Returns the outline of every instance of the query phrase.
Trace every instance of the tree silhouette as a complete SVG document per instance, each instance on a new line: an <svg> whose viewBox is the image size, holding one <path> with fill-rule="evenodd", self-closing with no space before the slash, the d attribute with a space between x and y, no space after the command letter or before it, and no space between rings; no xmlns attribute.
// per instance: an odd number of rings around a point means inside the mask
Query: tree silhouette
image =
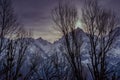
<svg viewBox="0 0 120 80"><path fill-rule="evenodd" d="M0 54L1 54L3 50L4 50L7 45L5 46L3 46L5 42L4 43L4 38L7 37L9 37L10 39L11 35L11 34L15 34L16 30L17 32L18 27L18 23L16 19L16 17L13 10L12 5L12 4L11 0L0 0Z"/></svg>
<svg viewBox="0 0 120 80"><path fill-rule="evenodd" d="M12 1L10 0L0 0L0 58L1 56L0 63L0 79L3 80L16 80L20 79L24 80L28 80L28 77L30 77L34 74L31 73L36 73L33 71L37 68L35 67L39 64L35 64L35 62L30 66L27 67L31 69L24 75L23 73L24 69L23 70L24 63L27 59L26 58L26 54L27 56L26 52L29 45L30 41L29 39L24 39L30 37L31 35L31 33L27 31L22 27L19 25L18 24L16 16L14 13L14 11L12 7Z"/></svg>
<svg viewBox="0 0 120 80"><path fill-rule="evenodd" d="M109 79L112 77L107 75L111 74L108 66L110 62L107 61L107 56L108 51L110 51L112 45L114 40L115 40L116 31L113 30L117 27L117 19L115 15L111 11L104 9L100 7L97 0L86 0L85 3L85 5L83 9L82 10L82 20L84 24L84 28L88 34L88 36L90 43L90 48L89 52L91 61L91 65L88 65L88 66L93 78L93 80L111 80ZM116 78L115 80L117 80Z"/></svg>
<svg viewBox="0 0 120 80"><path fill-rule="evenodd" d="M66 52L65 54L68 61L72 69L72 74L74 78L74 80L84 80L86 79L86 75L83 72L83 68L81 60L81 57L80 48L82 44L82 40L79 38L78 40L77 35L77 34L75 30L76 27L75 26L78 19L78 16L77 11L75 7L76 6L70 5L69 4L71 3L65 2L66 3L59 2L58 8L57 6L52 12L52 18L57 27L57 28L61 33L64 37L65 42L64 43L65 48Z"/></svg>

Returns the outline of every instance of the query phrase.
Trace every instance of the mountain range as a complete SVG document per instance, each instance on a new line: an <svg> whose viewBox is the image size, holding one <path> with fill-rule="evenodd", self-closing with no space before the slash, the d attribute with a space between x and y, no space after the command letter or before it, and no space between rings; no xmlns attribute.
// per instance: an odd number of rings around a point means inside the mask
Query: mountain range
<svg viewBox="0 0 120 80"><path fill-rule="evenodd" d="M42 58L46 59L50 56L56 53L59 54L59 57L63 55L61 54L65 52L64 45L64 37L61 38L53 43L48 42L48 41L41 38L35 39L30 38L31 40L30 48L29 49L31 50L28 50L32 53L36 52L42 56ZM113 43L112 48L108 53L109 53L108 57L110 58L111 62L111 64L115 64L115 63L119 62L120 56L120 27L119 27L114 30L117 30L117 35L114 37L116 38ZM84 64L89 63L89 58L88 58L89 56L88 51L90 47L89 42L89 40L86 34L82 29L78 28L76 29L77 33L77 37L82 39L83 43L82 42L81 52L83 55L82 60Z"/></svg>

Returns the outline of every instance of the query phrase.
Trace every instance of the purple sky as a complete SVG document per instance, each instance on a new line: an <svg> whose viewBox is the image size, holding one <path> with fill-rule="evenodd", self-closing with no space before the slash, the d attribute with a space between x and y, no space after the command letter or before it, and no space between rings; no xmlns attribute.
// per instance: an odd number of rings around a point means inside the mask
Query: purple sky
<svg viewBox="0 0 120 80"><path fill-rule="evenodd" d="M17 15L18 15L18 19L21 23L22 24L23 24L25 28L30 29L33 31L35 39L36 38L41 37L51 42L52 42L60 37L61 36L57 34L58 32L52 28L56 25L54 25L50 16L51 14L51 10L57 5L57 1L59 0L13 0L14 4L14 8ZM112 9L113 10L119 15L120 13L120 0L100 0L100 4L105 7L108 8ZM84 0L70 0L77 5L78 9L79 13Z"/></svg>

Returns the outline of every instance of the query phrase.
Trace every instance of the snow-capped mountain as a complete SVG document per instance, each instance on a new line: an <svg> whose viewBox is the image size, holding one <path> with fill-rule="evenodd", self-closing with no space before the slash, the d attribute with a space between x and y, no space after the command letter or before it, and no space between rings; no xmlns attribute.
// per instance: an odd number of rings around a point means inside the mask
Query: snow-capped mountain
<svg viewBox="0 0 120 80"><path fill-rule="evenodd" d="M49 70L53 71L53 66L51 62L49 61L53 59L55 62L55 60L57 61L58 58L58 62L60 59L60 63L59 64L63 66L59 66L63 71L62 73L66 74L64 72L69 70L67 69L71 69L70 68L65 58L64 54L62 53L66 53L64 43L64 35L63 37L53 43L51 43L41 38L36 39L30 38L26 38L22 39L23 41L26 40L30 42L30 43L27 48L24 64L21 68L21 72L25 75L29 70L29 66L30 66L32 61L36 60L35 63L37 62L39 68L37 68L38 73L40 70L40 75L43 76L44 76L43 72L42 72L44 68L48 68L46 67L52 68ZM109 60L111 64L112 65L116 66L113 68L117 67L115 70L120 71L118 67L120 63L118 63L120 59L120 28L116 28L115 31L117 31L117 33L115 37L116 38L113 43L112 48L109 52L108 57ZM81 29L79 28L76 29L77 37L80 40L82 40L81 52L82 54L82 61L86 70L88 70L86 66L87 63L90 63L89 56L89 48L90 50L89 40L86 33ZM19 51L19 45L16 45L16 46L18 49ZM18 43L20 40L21 39L17 39ZM21 54L21 52L18 52L18 54ZM63 63L67 63L67 64L64 65ZM57 55L57 56L55 55L56 53ZM56 59L54 60L55 57ZM118 74L120 73L119 71ZM47 79L42 79L45 80ZM7 40L6 38L5 40ZM22 44L24 44L23 42Z"/></svg>
<svg viewBox="0 0 120 80"><path fill-rule="evenodd" d="M41 54L42 57L46 58L56 53L59 54L59 57L62 56L62 53L65 53L64 42L64 37L61 38L53 43L53 44L47 41L42 39L43 38L36 39L32 39L32 41L30 45L31 46L30 48L30 52L36 52L37 50L37 53ZM86 34L82 29L78 28L76 29L77 35L77 37L81 39L82 39L83 43L82 44L81 51L83 55L83 63L88 63L89 60L88 59L89 56L88 51L89 47L90 49L89 40ZM117 59L120 59L120 27L116 28L115 31L117 31L116 38L115 36L116 40L115 39L114 43L111 50L108 52L110 53L109 56L113 63L117 61L118 62L119 60Z"/></svg>
<svg viewBox="0 0 120 80"><path fill-rule="evenodd" d="M52 47L51 48L52 44L51 43L47 41L42 39L43 38L38 38L40 39L35 39L31 42L30 47L31 45L30 50L32 50L33 54L34 52L39 53L44 57L44 58L50 56L49 54L48 54Z"/></svg>

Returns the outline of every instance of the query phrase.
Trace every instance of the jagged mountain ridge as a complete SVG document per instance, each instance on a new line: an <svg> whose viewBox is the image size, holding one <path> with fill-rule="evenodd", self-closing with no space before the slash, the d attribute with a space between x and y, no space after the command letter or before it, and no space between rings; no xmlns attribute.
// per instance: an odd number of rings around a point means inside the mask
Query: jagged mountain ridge
<svg viewBox="0 0 120 80"><path fill-rule="evenodd" d="M31 50L33 50L33 52L36 51L37 48L38 52L39 53L45 58L46 58L56 53L60 54L59 55L59 57L63 55L61 54L65 52L64 47L64 37L63 37L53 43L51 43L41 38L37 39L33 39L33 41L31 45ZM82 29L78 28L76 29L77 33L77 37L80 38L82 38L83 44L82 43L81 51L83 55L83 63L88 63L89 59L88 61L89 53L88 55L88 50L90 46L87 44L89 44L89 40L86 34ZM108 52L110 53L109 56L112 61L112 63L117 62L119 61L120 57L120 27L119 27L114 30L116 31L117 29L116 41L115 39L113 46L112 44L112 49Z"/></svg>
<svg viewBox="0 0 120 80"><path fill-rule="evenodd" d="M35 47L40 49L47 54L52 54L51 51L52 50L56 50L57 48L61 48L65 46L63 46L64 42L64 37L61 38L53 43L48 42L48 41L41 38L35 39L34 38L31 45L35 46L37 46ZM80 38L82 38L83 43L82 46L83 44L82 49L83 51L88 48L89 48L89 44L88 46L89 41L88 36L87 38L86 34L82 29L78 28L76 29L77 33L77 37ZM114 42L113 49L116 49L116 51L120 49L120 28L116 28L117 32L116 39ZM120 54L120 52L117 53ZM61 49L60 51L62 51Z"/></svg>

